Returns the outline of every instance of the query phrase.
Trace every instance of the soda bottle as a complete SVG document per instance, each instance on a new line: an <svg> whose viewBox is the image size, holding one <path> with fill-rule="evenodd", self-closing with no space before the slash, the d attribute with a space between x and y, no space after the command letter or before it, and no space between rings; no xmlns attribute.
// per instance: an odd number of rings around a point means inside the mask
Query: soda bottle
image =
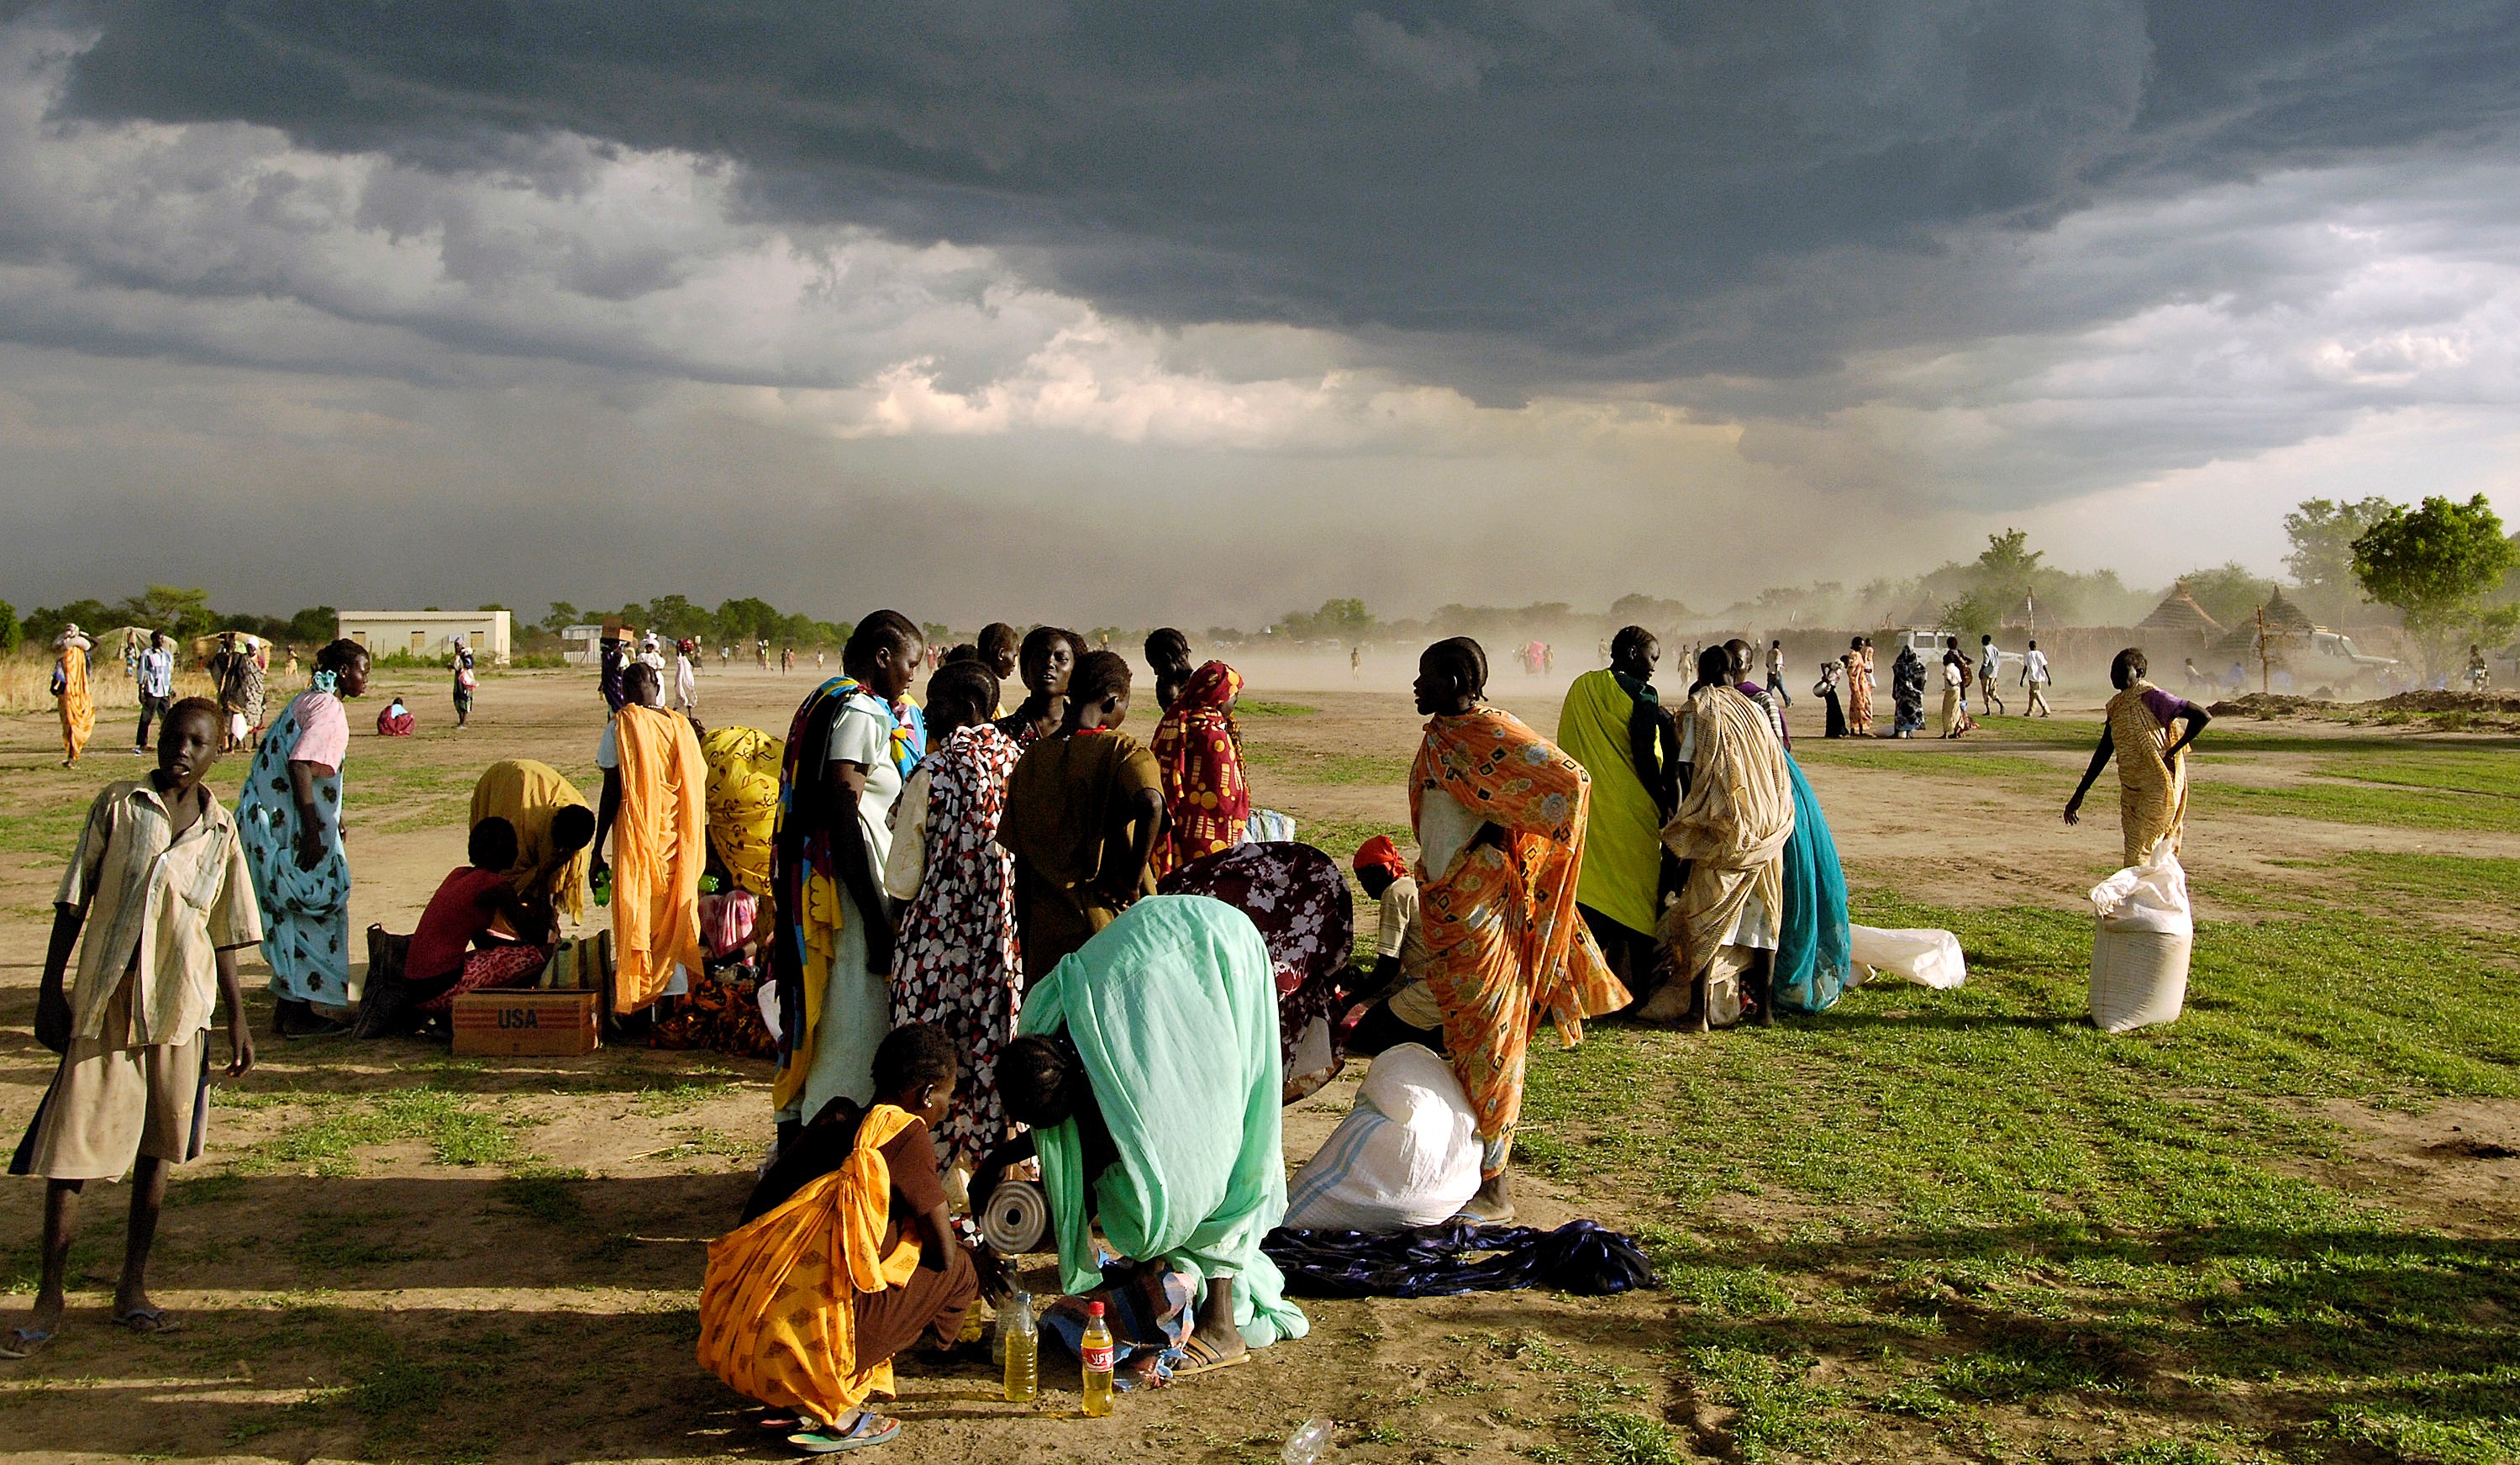
<svg viewBox="0 0 2520 1465"><path fill-rule="evenodd" d="M1115 1350L1113 1337L1104 1321L1103 1304L1098 1302L1089 1305L1089 1317L1081 1342L1082 1375L1082 1413L1089 1417L1103 1417L1111 1414L1114 1384Z"/></svg>
<svg viewBox="0 0 2520 1465"><path fill-rule="evenodd" d="M1029 1294L1016 1292L1008 1308L998 1315L998 1334L1003 1348L1005 1399L1012 1403L1031 1402L1036 1398L1038 1386L1038 1331L1032 1315Z"/></svg>
<svg viewBox="0 0 2520 1465"><path fill-rule="evenodd" d="M608 906L611 895L612 881L610 872L608 868L597 871L591 882L592 893L595 904L600 907Z"/></svg>

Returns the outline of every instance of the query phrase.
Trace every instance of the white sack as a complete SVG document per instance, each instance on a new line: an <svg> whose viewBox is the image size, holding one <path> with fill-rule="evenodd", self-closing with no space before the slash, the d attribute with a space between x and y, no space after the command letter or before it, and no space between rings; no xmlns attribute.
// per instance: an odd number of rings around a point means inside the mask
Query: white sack
<svg viewBox="0 0 2520 1465"><path fill-rule="evenodd" d="M2102 925L2111 931L2151 933L2172 936L2193 936L2192 913L2183 871L2169 841L2158 841L2143 864L2122 869L2092 891L2090 895Z"/></svg>
<svg viewBox="0 0 2520 1465"><path fill-rule="evenodd" d="M1439 1223L1452 1217L1478 1191L1480 1151L1473 1115L1462 1086L1443 1058L1420 1045L1401 1043L1374 1057L1351 1112L1291 1182L1284 1223L1288 1227L1380 1232Z"/></svg>
<svg viewBox="0 0 2520 1465"><path fill-rule="evenodd" d="M2094 1026L2112 1034L2175 1021L2182 1014L2192 950L2192 911L2183 873L2168 839L2158 842L2142 865L2122 869L2091 893L2096 915L2089 1008Z"/></svg>
<svg viewBox="0 0 2520 1465"><path fill-rule="evenodd" d="M1967 973L1961 947L1952 932L1933 929L1887 930L1850 924L1850 957L1857 968L1894 975L1920 985L1940 990L1962 986Z"/></svg>

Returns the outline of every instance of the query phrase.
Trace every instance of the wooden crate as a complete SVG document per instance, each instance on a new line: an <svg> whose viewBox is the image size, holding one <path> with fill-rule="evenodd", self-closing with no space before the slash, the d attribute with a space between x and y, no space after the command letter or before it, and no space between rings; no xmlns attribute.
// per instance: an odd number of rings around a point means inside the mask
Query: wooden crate
<svg viewBox="0 0 2520 1465"><path fill-rule="evenodd" d="M598 991L561 989L481 990L458 995L451 1006L452 1051L457 1056L564 1056L593 1052L600 1044Z"/></svg>

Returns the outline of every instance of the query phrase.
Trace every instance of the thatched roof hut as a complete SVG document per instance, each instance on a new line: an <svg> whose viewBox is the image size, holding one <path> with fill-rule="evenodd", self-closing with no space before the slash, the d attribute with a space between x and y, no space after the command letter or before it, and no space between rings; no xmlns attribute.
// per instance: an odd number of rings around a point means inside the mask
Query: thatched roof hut
<svg viewBox="0 0 2520 1465"><path fill-rule="evenodd" d="M2218 636L2224 628L2194 600L2183 579L2176 583L2169 595L2138 624L2138 629L2209 642Z"/></svg>

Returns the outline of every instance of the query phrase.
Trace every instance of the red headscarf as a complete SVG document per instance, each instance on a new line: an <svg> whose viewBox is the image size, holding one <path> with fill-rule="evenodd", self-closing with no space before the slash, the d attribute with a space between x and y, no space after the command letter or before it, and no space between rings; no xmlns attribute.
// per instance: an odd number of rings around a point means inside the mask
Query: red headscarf
<svg viewBox="0 0 2520 1465"><path fill-rule="evenodd" d="M1388 836L1376 835L1360 846L1354 857L1353 868L1360 876L1370 870L1381 869L1393 881L1408 875L1408 865L1395 844Z"/></svg>
<svg viewBox="0 0 2520 1465"><path fill-rule="evenodd" d="M1167 804L1168 826L1151 861L1158 878L1193 860L1240 843L1249 813L1249 796L1230 709L1244 684L1240 674L1225 664L1211 661L1195 670L1179 693L1148 745L1158 765Z"/></svg>

